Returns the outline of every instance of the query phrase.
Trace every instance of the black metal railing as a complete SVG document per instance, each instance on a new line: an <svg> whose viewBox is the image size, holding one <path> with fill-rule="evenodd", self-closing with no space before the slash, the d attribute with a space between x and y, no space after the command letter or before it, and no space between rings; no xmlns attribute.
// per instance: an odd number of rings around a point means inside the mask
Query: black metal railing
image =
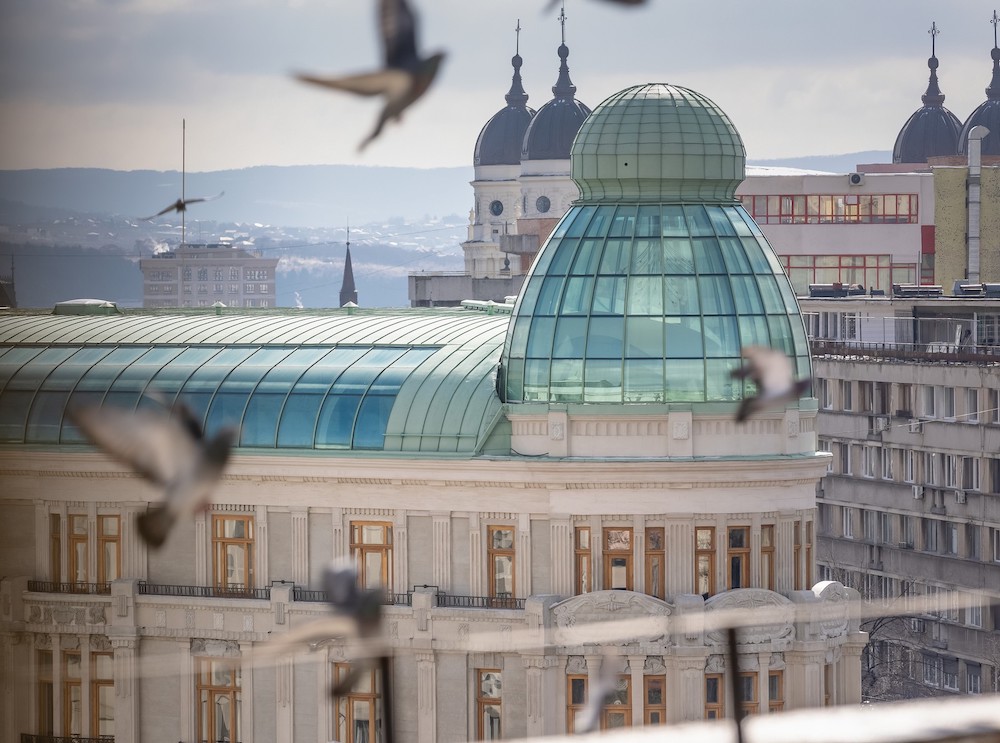
<svg viewBox="0 0 1000 743"><path fill-rule="evenodd" d="M76 736L59 736L21 733L20 738L20 743L114 743L115 739L114 736L82 737Z"/></svg>
<svg viewBox="0 0 1000 743"><path fill-rule="evenodd" d="M307 589L296 586L293 587L292 596L294 601L311 602L324 602L328 601L326 592L322 590L315 590ZM404 605L408 606L412 605L412 597L410 592L400 593L387 592L384 601L385 605Z"/></svg>
<svg viewBox="0 0 1000 743"><path fill-rule="evenodd" d="M525 599L508 596L474 596L452 595L440 591L437 595L437 607L466 608L505 609L525 609Z"/></svg>
<svg viewBox="0 0 1000 743"><path fill-rule="evenodd" d="M110 583L61 582L47 581L29 580L27 587L28 591L48 593L65 593L88 594L109 595L111 591Z"/></svg>
<svg viewBox="0 0 1000 743"><path fill-rule="evenodd" d="M810 348L813 356L867 356L882 359L889 359L907 361L931 361L974 364L993 364L1000 360L1000 346L976 345L962 345L928 342L921 343L841 341L825 339L810 338Z"/></svg>
<svg viewBox="0 0 1000 743"><path fill-rule="evenodd" d="M226 586L205 586L158 584L139 581L138 586L138 594L186 597L211 598L261 599L270 600L270 587L252 588L238 584L233 584Z"/></svg>

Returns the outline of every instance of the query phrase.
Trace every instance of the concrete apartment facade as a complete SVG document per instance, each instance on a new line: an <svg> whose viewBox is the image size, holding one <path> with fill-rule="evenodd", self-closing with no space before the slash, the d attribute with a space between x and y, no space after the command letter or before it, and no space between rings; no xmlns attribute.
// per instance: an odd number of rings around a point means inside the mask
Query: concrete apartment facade
<svg viewBox="0 0 1000 743"><path fill-rule="evenodd" d="M228 307L276 307L276 268L279 259L260 257L240 248L234 248L221 244L193 244L185 243L174 249L140 260L140 269L143 275L143 307L160 308L208 307L221 303Z"/></svg>

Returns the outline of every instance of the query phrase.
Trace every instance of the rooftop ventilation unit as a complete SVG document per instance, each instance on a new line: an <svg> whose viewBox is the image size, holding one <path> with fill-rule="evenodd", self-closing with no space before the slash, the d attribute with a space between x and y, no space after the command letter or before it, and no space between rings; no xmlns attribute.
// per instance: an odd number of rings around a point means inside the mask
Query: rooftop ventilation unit
<svg viewBox="0 0 1000 743"><path fill-rule="evenodd" d="M851 186L859 186L863 184L865 179L864 174L856 172L848 174L848 184Z"/></svg>

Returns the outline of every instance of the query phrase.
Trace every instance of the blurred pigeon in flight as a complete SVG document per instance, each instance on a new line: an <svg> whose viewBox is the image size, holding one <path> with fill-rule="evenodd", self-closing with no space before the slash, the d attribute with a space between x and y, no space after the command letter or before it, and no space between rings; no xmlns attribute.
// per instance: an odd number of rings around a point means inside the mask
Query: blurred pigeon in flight
<svg viewBox="0 0 1000 743"><path fill-rule="evenodd" d="M222 192L212 197L202 197L186 199L180 199L153 215L141 218L145 221L149 221L170 212L175 211L179 213L186 211L189 204L211 201L219 198L225 194Z"/></svg>
<svg viewBox="0 0 1000 743"><path fill-rule="evenodd" d="M386 594L383 589L361 589L358 585L358 572L352 560L346 558L331 562L324 571L323 582L328 601L337 613L351 620L354 624L357 637L362 640L371 639L381 631L382 609ZM371 667L369 662L352 665L350 672L335 685L331 692L334 697L348 692Z"/></svg>
<svg viewBox="0 0 1000 743"><path fill-rule="evenodd" d="M811 379L795 379L791 360L784 352L763 346L746 346L741 351L741 355L746 361L746 365L731 372L731 377L742 379L748 378L757 386L757 395L744 398L736 416L736 422L742 422L755 413L766 408L780 405L799 397L811 386Z"/></svg>
<svg viewBox="0 0 1000 743"><path fill-rule="evenodd" d="M68 410L69 418L93 444L102 449L110 456L132 467L136 472L164 490L164 496L162 504L154 504L137 519L138 530L147 544L154 548L160 547L166 539L173 524L180 518L189 518L206 505L211 491L220 478L235 439L235 431L229 428L223 429L213 438L206 440L200 424L187 406L177 403L172 412L141 409L135 412L108 406L71 406Z"/></svg>
<svg viewBox="0 0 1000 743"><path fill-rule="evenodd" d="M632 6L636 6L645 4L646 0L605 0L619 5ZM559 5L561 0L551 0L544 12L549 12Z"/></svg>
<svg viewBox="0 0 1000 743"><path fill-rule="evenodd" d="M385 123L390 119L400 120L404 110L420 98L433 82L445 53L436 53L424 58L418 55L416 43L416 18L405 0L378 0L379 28L384 50L385 67L372 72L331 78L299 74L295 76L301 81L366 96L381 95L385 101L373 131L359 146L359 150L363 149L380 134Z"/></svg>

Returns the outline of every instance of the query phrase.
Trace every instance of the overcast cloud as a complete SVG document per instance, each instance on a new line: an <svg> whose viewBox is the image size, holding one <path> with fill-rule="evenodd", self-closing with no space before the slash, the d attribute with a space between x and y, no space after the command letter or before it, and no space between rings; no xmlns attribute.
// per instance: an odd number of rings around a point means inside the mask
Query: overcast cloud
<svg viewBox="0 0 1000 743"><path fill-rule="evenodd" d="M337 163L426 167L468 165L479 129L501 106L510 82L515 24L520 17L524 84L535 109L550 99L558 68L559 13L542 14L549 0L410 0L421 15L421 48L446 50L449 56L434 88L360 156L355 147L372 126L379 103L316 89L291 80L292 70L331 75L376 67L381 54L374 32L374 0L4 0L0 5L0 168L102 167L124 169L179 169L181 119L187 119L187 168L199 171L266 165ZM616 91L639 82L668 82L696 89L722 106L739 130L752 160L891 149L898 129L919 104L927 83L931 22L936 21L940 84L948 106L962 121L983 99L991 77L992 7L972 0L839 0L833 4L791 0L650 0L644 8L628 9L595 0L566 0L568 59L578 98L592 107Z"/></svg>

